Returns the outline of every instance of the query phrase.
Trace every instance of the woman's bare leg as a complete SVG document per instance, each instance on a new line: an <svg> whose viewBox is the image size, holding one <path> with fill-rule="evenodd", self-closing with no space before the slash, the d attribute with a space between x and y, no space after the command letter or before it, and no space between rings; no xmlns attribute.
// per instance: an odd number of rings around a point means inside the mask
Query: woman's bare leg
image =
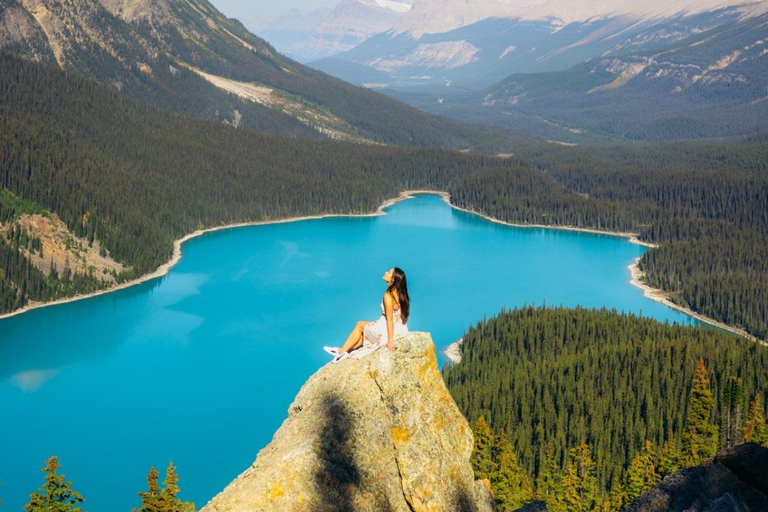
<svg viewBox="0 0 768 512"><path fill-rule="evenodd" d="M363 335L365 327L369 322L363 321L359 321L351 332L347 339L343 345L339 350L338 353L341 354L360 347L362 344Z"/></svg>

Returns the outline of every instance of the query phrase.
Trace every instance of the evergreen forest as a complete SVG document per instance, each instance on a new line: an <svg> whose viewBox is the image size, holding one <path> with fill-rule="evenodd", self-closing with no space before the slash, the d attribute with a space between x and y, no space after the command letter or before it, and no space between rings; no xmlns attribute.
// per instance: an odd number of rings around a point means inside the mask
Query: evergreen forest
<svg viewBox="0 0 768 512"><path fill-rule="evenodd" d="M700 464L720 448L748 441L768 444L765 404L768 398L768 347L715 329L674 325L615 311L528 306L504 311L469 328L463 338L461 362L443 369L444 380L461 410L474 426L476 441L473 463L478 477L487 478L510 502L511 511L535 496L548 502L551 510L618 510L675 470ZM565 485L584 486L577 494L591 498L568 505Z"/></svg>
<svg viewBox="0 0 768 512"><path fill-rule="evenodd" d="M661 245L647 252L640 263L650 285L666 290L673 301L762 338L768 337L768 149L765 136L756 136L737 142L679 142L645 146L625 145L570 147L540 143L520 143L512 157L502 158L429 149L281 137L169 113L130 98L100 84L46 65L30 63L6 54L0 56L0 180L0 222L7 226L20 214L32 211L55 212L77 237L99 241L126 269L117 279L126 280L151 271L170 258L175 240L201 227L312 214L369 212L404 189L433 189L449 191L452 203L506 221L636 232L642 240ZM44 275L18 252L24 241L30 251L34 242L6 227L0 241L0 311L12 311L32 300L42 300L90 291L105 284L91 275Z"/></svg>

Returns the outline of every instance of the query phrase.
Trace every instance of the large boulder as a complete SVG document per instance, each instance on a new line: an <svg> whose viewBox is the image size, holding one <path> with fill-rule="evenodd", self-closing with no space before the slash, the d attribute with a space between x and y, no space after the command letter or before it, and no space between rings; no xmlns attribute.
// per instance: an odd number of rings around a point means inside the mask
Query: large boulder
<svg viewBox="0 0 768 512"><path fill-rule="evenodd" d="M438 369L433 341L428 333L412 333L399 341L394 354L384 348L360 360L348 359L336 364L326 364L306 382L289 409L288 416L270 443L258 455L255 462L203 508L202 512L319 512L330 511L411 512L490 512L494 510L493 497L488 486L482 481L475 482L469 460L473 444L472 432L446 388Z"/></svg>
<svg viewBox="0 0 768 512"><path fill-rule="evenodd" d="M768 512L768 449L753 443L748 443L721 451L714 459L702 465L685 469L668 476L656 486L640 496L625 510L628 512L710 512L731 511L746 512L753 511Z"/></svg>

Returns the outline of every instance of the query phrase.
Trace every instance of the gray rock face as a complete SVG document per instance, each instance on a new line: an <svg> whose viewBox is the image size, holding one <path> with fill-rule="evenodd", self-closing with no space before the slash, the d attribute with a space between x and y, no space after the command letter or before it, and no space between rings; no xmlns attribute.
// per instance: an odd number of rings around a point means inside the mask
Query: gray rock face
<svg viewBox="0 0 768 512"><path fill-rule="evenodd" d="M203 512L334 511L379 512L490 512L494 510L493 497L487 485L475 481L469 460L473 444L471 429L447 391L437 367L434 345L428 333L412 333L399 342L393 354L384 348L360 360L349 359L336 364L326 364L305 383L289 410L289 415L272 440L258 455L254 463L203 508Z"/></svg>
<svg viewBox="0 0 768 512"><path fill-rule="evenodd" d="M547 506L543 501L534 501L518 509L513 512L549 512Z"/></svg>
<svg viewBox="0 0 768 512"><path fill-rule="evenodd" d="M680 512L684 511L697 512L745 512L750 511L768 512L768 449L750 442L719 452L712 462L696 467L688 468L668 476L659 484L636 499L625 511L629 512Z"/></svg>

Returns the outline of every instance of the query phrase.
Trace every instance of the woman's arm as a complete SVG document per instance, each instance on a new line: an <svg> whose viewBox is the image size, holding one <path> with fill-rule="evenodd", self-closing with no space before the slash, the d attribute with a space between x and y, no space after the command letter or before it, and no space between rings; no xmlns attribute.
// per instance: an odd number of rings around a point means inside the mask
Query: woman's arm
<svg viewBox="0 0 768 512"><path fill-rule="evenodd" d="M394 344L393 340L394 336L394 299L390 293L385 292L383 299L386 320L387 332L387 347L390 351L394 351Z"/></svg>

